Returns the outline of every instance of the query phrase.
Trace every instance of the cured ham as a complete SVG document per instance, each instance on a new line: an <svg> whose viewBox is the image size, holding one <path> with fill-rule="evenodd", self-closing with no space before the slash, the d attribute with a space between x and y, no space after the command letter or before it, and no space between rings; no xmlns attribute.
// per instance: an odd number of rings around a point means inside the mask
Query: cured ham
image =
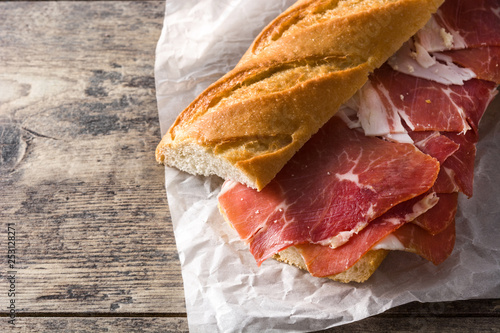
<svg viewBox="0 0 500 333"><path fill-rule="evenodd" d="M500 84L500 46L485 46L476 48L443 52L442 53L443 56L448 57L449 61L457 64L474 72L477 78L489 81L495 82L496 84ZM499 30L498 34L500 34Z"/></svg>
<svg viewBox="0 0 500 333"><path fill-rule="evenodd" d="M436 195L432 194L414 199L398 205L380 217L373 221L364 229L347 243L335 249L325 246L308 243L295 246L302 257L310 273L314 276L323 277L340 273L351 267L365 254L370 250L377 249L403 250L416 253L436 263L443 261L453 248L454 240L453 228L451 226L454 222L457 200L457 194L439 195L439 201L435 205ZM377 245L391 235L397 236L398 247L394 248L394 240L388 248L385 244ZM406 227L400 232L394 233L410 221L416 226ZM437 240L446 242L440 246L436 245Z"/></svg>
<svg viewBox="0 0 500 333"><path fill-rule="evenodd" d="M392 207L427 192L435 182L439 169L439 163L434 158L422 153L412 145L387 142L378 138L366 136L357 130L350 130L340 118L334 116L289 162L269 185L260 192L255 191L240 184L226 184L219 196L221 210L242 238L249 243L251 252L259 263L276 253L292 245L308 242L336 247L344 243L352 236L367 226L369 222L380 216Z"/></svg>
<svg viewBox="0 0 500 333"><path fill-rule="evenodd" d="M445 84L459 84L473 77L493 82L500 83L500 3L496 0L447 0L433 16L429 22L389 60L389 64L397 71Z"/></svg>
<svg viewBox="0 0 500 333"><path fill-rule="evenodd" d="M346 270L352 266L379 241L406 223L433 207L438 202L434 192L408 201L398 205L380 217L376 219L360 232L352 237L350 241L343 245L334 249L327 246L308 243L296 245L296 248L304 260L309 272L314 276L322 277L337 274Z"/></svg>
<svg viewBox="0 0 500 333"><path fill-rule="evenodd" d="M445 229L436 235L432 235L418 226L412 223L408 223L395 230L392 235L396 237L402 244L407 252L412 252L417 254L437 265L443 262L451 253L454 247L456 234L455 233L455 221L453 220Z"/></svg>
<svg viewBox="0 0 500 333"><path fill-rule="evenodd" d="M398 124L397 113L404 120L403 124L410 128L407 132L412 142L424 152L438 159L442 166L436 185L437 190L444 193L460 191L471 197L473 192L473 171L475 156L475 145L477 141L477 129L480 121L486 109L497 93L495 82L476 79L470 79L461 85L446 85L394 71L388 66L383 66L370 77L370 90L378 93L379 98L371 97L370 101L378 101L371 109L377 110L371 115L370 110L363 110L362 106L369 104L363 101L364 93L358 93L358 99L360 123L367 134L383 135L390 140L396 140L401 131L400 127L390 126L392 124ZM367 115L379 118L375 121L362 121ZM370 128L378 125L376 129Z"/></svg>
<svg viewBox="0 0 500 333"><path fill-rule="evenodd" d="M432 132L410 132L409 134L414 142L415 146L419 148L423 152L435 158L442 164L446 159L452 155L459 149L460 145L446 136L441 134L437 130Z"/></svg>
<svg viewBox="0 0 500 333"><path fill-rule="evenodd" d="M458 192L451 193L438 193L437 196L439 200L437 204L433 207L421 215L420 215L410 222L426 230L430 235L435 235L445 230L454 221L457 209L458 196Z"/></svg>
<svg viewBox="0 0 500 333"><path fill-rule="evenodd" d="M470 131L465 134L449 133L445 133L446 136L455 142L460 145L459 149L442 163L442 170L452 176L454 182L461 192L470 197L473 195L473 175L476 150L477 136L474 132Z"/></svg>
<svg viewBox="0 0 500 333"><path fill-rule="evenodd" d="M357 115L360 120L360 125L363 127L365 135L374 136L380 136L388 134L405 133L406 131L403 125L397 109L390 98L389 92L383 87L377 87L370 81L368 81L359 92L359 106Z"/></svg>
<svg viewBox="0 0 500 333"><path fill-rule="evenodd" d="M475 78L477 75L472 69L465 67L460 67L454 62L452 57L447 57L440 54L429 54L427 50L418 43L414 43L410 40L403 45L397 53L388 60L388 64L395 70L402 73L447 85L453 84L456 85L463 85L465 81Z"/></svg>
<svg viewBox="0 0 500 333"><path fill-rule="evenodd" d="M460 188L455 180L456 176L455 177L455 173L452 169L441 167L438 177L434 185L434 190L440 193L450 193L459 192Z"/></svg>
<svg viewBox="0 0 500 333"><path fill-rule="evenodd" d="M479 47L484 46L500 46L500 5L498 0L446 0L426 26L417 33L416 37L420 44L430 52L449 50L454 50Z"/></svg>
<svg viewBox="0 0 500 333"><path fill-rule="evenodd" d="M472 79L467 81L462 85L446 85L394 71L389 66L385 65L373 73L370 78L370 83L381 96L380 100L384 103L384 108L376 106L376 109L386 110L387 123L397 123L394 119L395 109L407 126L414 131L438 131L465 132L470 129L467 117L476 119L476 114L482 114L490 101L495 88L495 84L484 80ZM380 136L381 131L363 125L365 132L370 133L377 132ZM366 117L369 111L359 111L360 118ZM400 128L390 128L390 133L400 133ZM361 124L377 125L373 122L365 121L361 120ZM382 112L377 112L377 116L383 116Z"/></svg>

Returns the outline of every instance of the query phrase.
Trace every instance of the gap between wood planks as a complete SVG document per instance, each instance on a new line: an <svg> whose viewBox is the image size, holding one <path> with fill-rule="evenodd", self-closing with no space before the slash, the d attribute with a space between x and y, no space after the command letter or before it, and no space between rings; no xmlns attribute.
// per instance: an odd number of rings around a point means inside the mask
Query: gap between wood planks
<svg viewBox="0 0 500 333"><path fill-rule="evenodd" d="M158 313L154 312L148 313L129 313L125 312L121 313L106 313L102 312L90 313L83 313L61 312L18 312L15 317L103 317L124 318L128 318L132 317L137 318L160 317L164 317L171 318L179 317L186 318L188 314L184 313ZM9 317L9 313L0 313L0 317Z"/></svg>

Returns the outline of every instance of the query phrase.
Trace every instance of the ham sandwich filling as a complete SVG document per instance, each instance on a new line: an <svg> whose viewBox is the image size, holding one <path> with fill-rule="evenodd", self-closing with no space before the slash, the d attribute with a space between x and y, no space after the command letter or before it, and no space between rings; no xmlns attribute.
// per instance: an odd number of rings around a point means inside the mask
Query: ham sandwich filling
<svg viewBox="0 0 500 333"><path fill-rule="evenodd" d="M368 83L340 109L337 115L321 128L284 167L272 182L260 192L229 180L224 183L218 198L221 211L250 249L258 264L290 246L295 247L312 275L322 277L338 274L352 267L364 254L373 249L394 249L395 242L398 249L415 253L437 265L445 260L452 252L455 240L455 216L459 191L470 197L473 193L473 176L478 124L487 107L497 93L497 86L500 82L500 5L497 0L447 0L425 27L401 48L387 63L370 75Z"/></svg>

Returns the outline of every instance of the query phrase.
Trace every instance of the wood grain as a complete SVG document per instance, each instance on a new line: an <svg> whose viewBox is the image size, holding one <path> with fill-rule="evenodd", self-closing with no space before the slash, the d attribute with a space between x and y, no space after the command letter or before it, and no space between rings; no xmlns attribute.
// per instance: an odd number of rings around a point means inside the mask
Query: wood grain
<svg viewBox="0 0 500 333"><path fill-rule="evenodd" d="M15 223L16 231L17 306L20 312L54 311L96 312L184 312L183 288L163 183L163 169L154 162L154 149L160 136L154 89L154 50L161 29L164 12L164 1L145 2L0 2L0 136L2 143L0 170L1 199L0 203L1 245L7 238L5 223ZM5 272L2 268L0 275L0 290L6 290ZM9 304L6 293L0 292L0 304ZM1 255L0 267L6 268L6 256ZM8 251L4 245L0 251Z"/></svg>
<svg viewBox="0 0 500 333"><path fill-rule="evenodd" d="M188 328L186 318L129 318L125 317L121 318L108 318L96 317L82 318L60 317L43 318L37 317L23 317L18 320L15 326L7 330L12 332L16 331L36 333L41 332L68 332L75 333L104 332L111 333L116 332L120 333L125 332L150 333L154 332L171 333L188 333Z"/></svg>
<svg viewBox="0 0 500 333"><path fill-rule="evenodd" d="M119 1L29 2L0 2L0 330L35 332L188 332L182 280L163 183L164 170L154 162L154 149L160 137L154 86L154 50L162 27L165 1ZM380 315L324 332L424 332L500 331L500 300L472 300L429 304L412 303L392 309ZM8 301L7 223L16 223L16 326L8 325Z"/></svg>

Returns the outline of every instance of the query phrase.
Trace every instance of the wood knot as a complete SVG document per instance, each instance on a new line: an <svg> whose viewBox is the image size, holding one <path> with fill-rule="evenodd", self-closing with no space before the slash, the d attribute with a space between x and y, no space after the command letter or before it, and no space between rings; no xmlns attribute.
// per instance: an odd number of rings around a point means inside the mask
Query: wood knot
<svg viewBox="0 0 500 333"><path fill-rule="evenodd" d="M23 158L26 152L27 144L23 137L24 131L14 124L4 124L0 123L0 174L3 174L12 172Z"/></svg>

